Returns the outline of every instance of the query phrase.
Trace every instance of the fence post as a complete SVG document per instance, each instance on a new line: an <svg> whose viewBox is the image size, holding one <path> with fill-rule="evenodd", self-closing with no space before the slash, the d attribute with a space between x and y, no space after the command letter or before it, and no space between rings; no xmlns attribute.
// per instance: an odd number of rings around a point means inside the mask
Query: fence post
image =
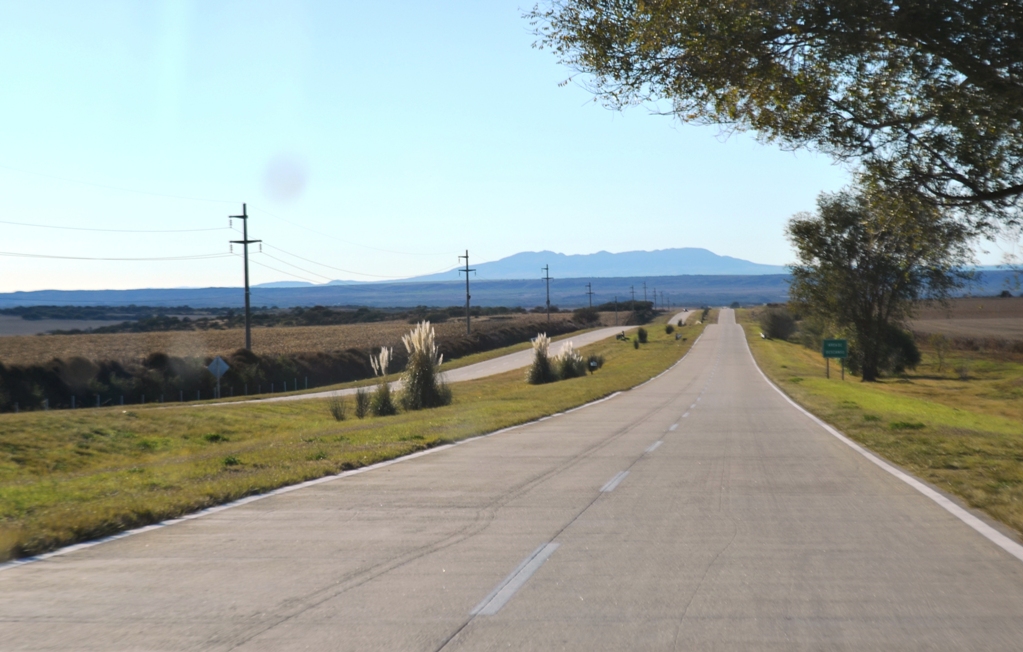
<svg viewBox="0 0 1023 652"><path fill-rule="evenodd" d="M49 403L48 398L44 399L43 400L43 406L44 410L48 410L49 408Z"/></svg>
<svg viewBox="0 0 1023 652"><path fill-rule="evenodd" d="M307 390L309 387L308 380L308 376L305 376L305 389Z"/></svg>
<svg viewBox="0 0 1023 652"><path fill-rule="evenodd" d="M99 394L97 394L96 397L96 406L97 408L101 407L101 398Z"/></svg>
<svg viewBox="0 0 1023 652"><path fill-rule="evenodd" d="M197 401L201 400L201 390L197 390Z"/></svg>
<svg viewBox="0 0 1023 652"><path fill-rule="evenodd" d="M75 409L76 405L76 402L75 397L73 394L71 397L71 409Z"/></svg>
<svg viewBox="0 0 1023 652"><path fill-rule="evenodd" d="M120 405L123 406L124 404L124 397L122 394L120 397Z"/></svg>
<svg viewBox="0 0 1023 652"><path fill-rule="evenodd" d="M247 390L247 383L245 383L244 386L244 395L248 396L247 395L248 393Z"/></svg>
<svg viewBox="0 0 1023 652"><path fill-rule="evenodd" d="M145 404L145 396L143 393L141 396L141 404Z"/></svg>
<svg viewBox="0 0 1023 652"><path fill-rule="evenodd" d="M179 390L179 396L180 402L184 402L183 395L183 390Z"/></svg>
<svg viewBox="0 0 1023 652"><path fill-rule="evenodd" d="M18 413L19 411L19 404L16 402L15 401L14 408L15 413Z"/></svg>

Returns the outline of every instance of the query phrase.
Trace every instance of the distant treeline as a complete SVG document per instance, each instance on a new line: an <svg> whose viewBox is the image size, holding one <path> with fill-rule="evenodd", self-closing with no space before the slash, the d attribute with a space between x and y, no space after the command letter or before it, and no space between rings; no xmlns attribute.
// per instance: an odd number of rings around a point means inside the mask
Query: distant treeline
<svg viewBox="0 0 1023 652"><path fill-rule="evenodd" d="M91 407L99 405L133 404L148 402L210 399L217 381L206 368L212 358L182 358L154 352L145 361L135 364L111 361L93 361L78 357L67 360L55 359L45 364L29 365L0 365L0 412L43 408ZM283 356L263 356L241 349L226 358L230 368L221 381L222 397L275 392L328 385L373 377L369 356L377 350L350 349L332 352L313 352ZM438 338L438 345L446 360L527 341L537 335L537 325L518 325L469 336ZM542 327L550 335L569 333L583 326L573 321L558 321ZM405 350L395 346L394 369L405 365Z"/></svg>
<svg viewBox="0 0 1023 652"><path fill-rule="evenodd" d="M166 307L158 307L129 305L123 306L24 306L0 309L0 314L5 315L18 316L28 321L49 320L108 320L139 319L162 315L209 315L224 312L216 309L195 309L188 306Z"/></svg>
<svg viewBox="0 0 1023 652"><path fill-rule="evenodd" d="M87 329L53 330L51 334L126 333L172 331L219 330L244 327L244 314L242 310L228 308L195 310L186 306L174 308L152 308L141 306L129 306L125 308L38 306L2 310L0 314L17 314L26 319L131 319L119 323ZM333 308L322 306L285 308L253 308L251 315L251 325L264 327L337 325L376 322L403 319L413 323L426 319L434 323L438 323L465 316L465 306L442 308L422 306L411 308L373 309L364 307L356 308ZM521 313L527 312L522 308L488 307L471 307L470 314L475 317Z"/></svg>

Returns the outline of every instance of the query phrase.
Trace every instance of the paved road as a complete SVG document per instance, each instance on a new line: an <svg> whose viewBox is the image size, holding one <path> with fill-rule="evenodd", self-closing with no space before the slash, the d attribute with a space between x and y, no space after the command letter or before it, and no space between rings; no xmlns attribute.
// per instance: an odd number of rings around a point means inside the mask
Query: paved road
<svg viewBox="0 0 1023 652"><path fill-rule="evenodd" d="M456 383L495 375L527 367L531 363L533 355L532 348L514 353L447 371L441 374L442 380L447 383ZM551 353L556 354L565 342L572 342L576 349L635 329L635 326L620 326L596 329L585 333L573 334L560 337L558 342L552 343ZM207 404L212 406L231 405L246 402L279 402L325 398L337 395L353 395L358 391L357 387L348 389L296 394L269 398ZM669 323L687 319L692 311L684 311L675 315ZM399 390L401 386L400 380L389 383L393 391Z"/></svg>
<svg viewBox="0 0 1023 652"><path fill-rule="evenodd" d="M0 650L470 650L508 649L637 650L1019 650L1023 641L1023 564L933 502L851 449L787 403L758 374L730 311L723 311L721 325L710 326L687 358L665 375L635 390L560 417L145 533L0 572Z"/></svg>

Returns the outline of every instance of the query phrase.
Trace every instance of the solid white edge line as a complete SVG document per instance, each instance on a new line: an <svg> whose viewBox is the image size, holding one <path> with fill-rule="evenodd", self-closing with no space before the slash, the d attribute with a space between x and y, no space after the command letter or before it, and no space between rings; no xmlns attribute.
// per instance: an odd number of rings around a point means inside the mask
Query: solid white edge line
<svg viewBox="0 0 1023 652"><path fill-rule="evenodd" d="M17 567L45 560L127 537L136 535L205 516L267 498L331 481L366 472L441 451L477 440L497 435L545 421L552 418L575 412L612 399L627 391L632 391L664 375L680 364L692 351L702 337L701 333L684 356L662 373L640 384L626 390L616 391L609 395L562 412L546 416L527 422L429 449L370 465L280 488L268 492L250 496L164 521L121 532L99 539L74 544L42 554L0 563L0 572Z"/></svg>
<svg viewBox="0 0 1023 652"><path fill-rule="evenodd" d="M630 472L626 470L618 473L601 488L600 492L604 493L613 491L625 478Z"/></svg>
<svg viewBox="0 0 1023 652"><path fill-rule="evenodd" d="M502 608L542 565L561 544L550 542L539 547L528 557L485 598L469 614L473 616L480 615L494 615Z"/></svg>
<svg viewBox="0 0 1023 652"><path fill-rule="evenodd" d="M912 487L1012 556L1023 562L1023 546L1003 534L918 479L897 468L861 446L798 404L769 379L757 363L741 326L736 324L740 329L750 357L763 379L790 404L839 440L882 469Z"/></svg>

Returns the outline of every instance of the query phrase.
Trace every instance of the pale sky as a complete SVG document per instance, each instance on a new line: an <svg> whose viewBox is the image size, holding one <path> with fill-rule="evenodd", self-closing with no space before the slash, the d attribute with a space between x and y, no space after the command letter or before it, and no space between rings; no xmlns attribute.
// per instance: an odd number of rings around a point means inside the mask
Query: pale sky
<svg viewBox="0 0 1023 652"><path fill-rule="evenodd" d="M275 247L253 257L252 281L402 278L451 268L466 248L475 263L542 248L570 254L693 246L770 265L793 262L783 225L797 211L812 210L817 193L840 189L850 176L823 156L789 153L740 135L725 139L713 128L686 127L639 107L623 113L608 112L577 84L557 85L570 75L549 52L537 51L519 2L283 2L225 1L93 2L3 2L0 6L0 118L0 252L90 258L171 258L229 253L228 217L249 203L250 236ZM100 261L2 256L0 260L0 291L241 285L241 261L237 257L152 261ZM127 233L41 228L7 222L92 229L218 229L183 233Z"/></svg>

